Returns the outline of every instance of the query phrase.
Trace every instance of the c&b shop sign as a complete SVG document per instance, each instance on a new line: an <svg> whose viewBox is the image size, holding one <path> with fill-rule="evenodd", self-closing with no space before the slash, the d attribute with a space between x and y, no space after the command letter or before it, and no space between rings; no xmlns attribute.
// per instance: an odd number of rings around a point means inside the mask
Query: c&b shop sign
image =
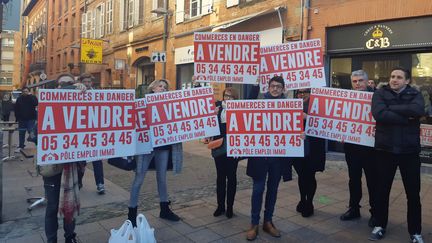
<svg viewBox="0 0 432 243"><path fill-rule="evenodd" d="M413 18L402 20L386 21L359 25L355 25L336 27L331 27L327 29L327 53L332 54L344 53L376 51L413 48L419 48L432 47L432 31L430 31L430 26L432 26L432 17L424 17L422 18Z"/></svg>

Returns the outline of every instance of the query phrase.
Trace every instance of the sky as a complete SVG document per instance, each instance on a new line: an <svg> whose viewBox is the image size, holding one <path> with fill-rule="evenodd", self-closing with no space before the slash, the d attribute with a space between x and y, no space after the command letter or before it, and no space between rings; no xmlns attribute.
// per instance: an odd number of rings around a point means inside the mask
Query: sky
<svg viewBox="0 0 432 243"><path fill-rule="evenodd" d="M9 2L4 6L4 10L3 29L6 30L12 30L19 31L20 19L20 0L9 0Z"/></svg>

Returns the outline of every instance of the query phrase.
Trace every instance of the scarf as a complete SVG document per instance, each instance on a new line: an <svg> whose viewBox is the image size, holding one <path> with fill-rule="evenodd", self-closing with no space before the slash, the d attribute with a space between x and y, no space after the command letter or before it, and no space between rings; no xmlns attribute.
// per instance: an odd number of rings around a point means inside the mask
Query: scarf
<svg viewBox="0 0 432 243"><path fill-rule="evenodd" d="M66 163L64 165L62 179L63 183L62 184L62 189L64 189L60 191L60 201L59 212L60 216L64 217L64 219L67 223L71 223L77 215L79 215L80 206L79 191L78 177L79 163Z"/></svg>

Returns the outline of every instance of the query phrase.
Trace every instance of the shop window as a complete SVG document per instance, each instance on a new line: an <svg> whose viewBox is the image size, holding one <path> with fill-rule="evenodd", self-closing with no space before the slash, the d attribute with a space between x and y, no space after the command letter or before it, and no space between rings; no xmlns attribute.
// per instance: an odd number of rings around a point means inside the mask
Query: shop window
<svg viewBox="0 0 432 243"><path fill-rule="evenodd" d="M419 88L423 95L425 100L425 109L426 113L429 117L427 123L432 124L432 82L432 53L418 53L412 55L412 65L411 69L412 77L412 85L413 85Z"/></svg>
<svg viewBox="0 0 432 243"><path fill-rule="evenodd" d="M351 84L350 77L352 70L351 71L352 65L352 59L350 58L334 58L332 59L331 60L331 87L338 88L350 89L351 88Z"/></svg>

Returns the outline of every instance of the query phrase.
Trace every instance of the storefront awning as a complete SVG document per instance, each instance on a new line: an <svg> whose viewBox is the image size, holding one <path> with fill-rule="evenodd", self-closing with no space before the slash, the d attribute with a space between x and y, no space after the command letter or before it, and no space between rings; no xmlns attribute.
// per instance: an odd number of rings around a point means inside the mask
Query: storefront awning
<svg viewBox="0 0 432 243"><path fill-rule="evenodd" d="M249 20L253 18L269 14L277 11L286 9L286 7L280 6L278 6L278 7L262 11L252 14L240 17L240 18L235 19L223 22L213 26L212 31L213 32L223 29L225 29L241 23L245 21Z"/></svg>

